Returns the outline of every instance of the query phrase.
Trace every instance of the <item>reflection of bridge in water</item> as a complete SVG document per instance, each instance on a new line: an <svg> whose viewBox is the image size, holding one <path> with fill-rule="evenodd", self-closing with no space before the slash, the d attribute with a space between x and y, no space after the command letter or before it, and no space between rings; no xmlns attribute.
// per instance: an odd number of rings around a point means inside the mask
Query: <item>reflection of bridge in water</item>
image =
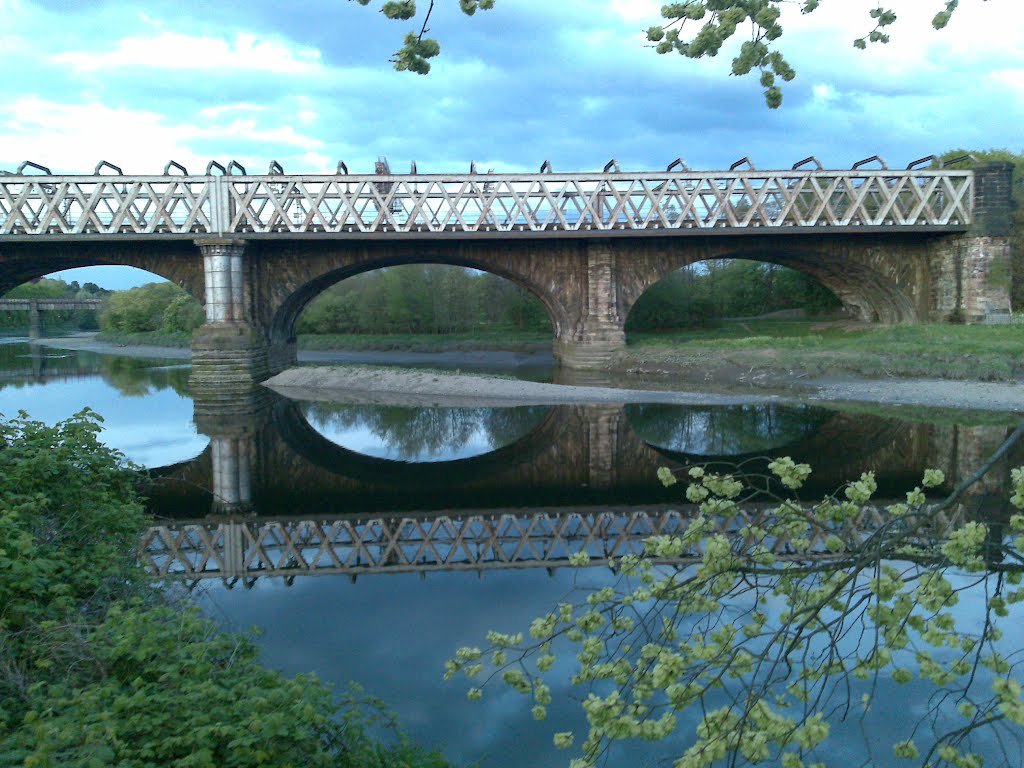
<svg viewBox="0 0 1024 768"><path fill-rule="evenodd" d="M684 530L694 510L680 503L681 490L663 488L656 478L657 468L747 460L747 471L763 471L765 462L746 456L700 456L654 448L637 436L622 405L555 406L534 430L512 444L483 455L451 461L413 464L361 455L330 442L310 426L296 402L280 400L264 411L261 425L210 421L199 426L212 440L207 450L193 461L156 472L164 477L151 491L152 510L168 521L148 531L142 557L153 572L189 578L280 576L563 566L570 551L587 550L596 564L640 549L647 536ZM877 474L880 496L904 492L918 483L925 467L943 469L950 489L977 466L1008 434L1005 426L917 425L878 416L834 414L823 420L814 432L762 453L764 457L788 455L815 467L805 498L815 498L870 469ZM998 502L1007 479L996 472L972 491L975 508Z"/></svg>
<svg viewBox="0 0 1024 768"><path fill-rule="evenodd" d="M552 568L568 566L570 553L586 551L592 565L611 565L626 554L642 555L645 539L655 535L681 535L700 511L693 505L653 505L640 508L555 508L544 510L490 510L483 513L410 513L399 515L363 515L310 519L224 519L205 522L177 522L150 528L143 541L143 562L153 574L194 580L212 578L252 580L269 576L347 575L353 578L368 574L524 568ZM772 507L765 504L746 504L735 518L717 521L716 532L739 536L743 527L768 525ZM847 522L846 535L861 535L875 529L883 519L882 513L872 510L856 521ZM833 557L824 546L831 529L816 529L810 543L815 558ZM795 557L787 541L777 540L774 550L780 559ZM700 549L690 556L663 562L690 564L701 561Z"/></svg>
<svg viewBox="0 0 1024 768"><path fill-rule="evenodd" d="M80 355L49 351L33 344L28 354L19 356L22 360L13 360L9 353L0 353L3 364L0 368L0 382L30 383L40 383L78 379L87 380L101 375L106 371L100 356L94 356L90 359L85 359Z"/></svg>

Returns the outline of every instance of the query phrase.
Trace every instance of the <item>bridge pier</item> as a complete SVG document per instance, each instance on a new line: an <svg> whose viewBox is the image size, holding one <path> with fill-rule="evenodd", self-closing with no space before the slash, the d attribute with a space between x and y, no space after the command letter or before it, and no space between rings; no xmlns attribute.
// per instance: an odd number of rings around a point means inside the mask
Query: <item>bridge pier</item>
<svg viewBox="0 0 1024 768"><path fill-rule="evenodd" d="M616 267L616 253L606 241L589 242L586 247L586 263L582 265L579 298L567 297L566 308L579 307L579 314L573 324L556 324L553 353L556 363L561 367L575 369L592 369L606 367L616 352L625 348L625 319L619 308L619 283Z"/></svg>
<svg viewBox="0 0 1024 768"><path fill-rule="evenodd" d="M192 342L192 369L190 385L195 402L211 409L256 410L265 405L266 395L258 385L272 374L269 359L269 344L265 332L253 321L252 297L243 241L223 239L206 239L195 241L203 257L206 322L194 332Z"/></svg>
<svg viewBox="0 0 1024 768"><path fill-rule="evenodd" d="M29 309L29 340L37 340L43 338L45 334L45 322L37 299L31 299Z"/></svg>

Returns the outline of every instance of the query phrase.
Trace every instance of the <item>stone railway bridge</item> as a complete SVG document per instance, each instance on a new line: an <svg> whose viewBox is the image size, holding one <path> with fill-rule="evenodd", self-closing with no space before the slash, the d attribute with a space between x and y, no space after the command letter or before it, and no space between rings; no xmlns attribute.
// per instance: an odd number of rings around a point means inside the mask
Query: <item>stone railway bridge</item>
<svg viewBox="0 0 1024 768"><path fill-rule="evenodd" d="M361 272L399 264L431 262L471 267L504 276L538 296L553 320L555 360L570 368L598 367L624 345L624 324L634 302L655 282L682 266L709 259L742 257L804 270L834 292L854 317L885 322L940 321L957 314L970 322L1004 322L1009 315L1010 164L990 164L975 171L869 168L860 163L850 171L806 170L807 160L791 171L694 172L677 161L664 172L621 172L613 162L601 173L350 175L341 163L337 175L284 175L275 162L266 176L250 176L234 161L227 169L212 162L203 176L169 174L144 177L102 174L103 162L92 176L25 175L25 163L18 173L0 176L0 294L29 279L61 269L102 264L130 264L174 281L204 302L208 322L193 337L193 387L198 398L229 399L295 361L295 323L307 303L329 285Z"/></svg>
<svg viewBox="0 0 1024 768"><path fill-rule="evenodd" d="M44 311L72 311L81 310L97 312L105 302L101 299L20 299L0 298L0 311L27 311L29 315L29 337L33 339L42 338L45 332Z"/></svg>

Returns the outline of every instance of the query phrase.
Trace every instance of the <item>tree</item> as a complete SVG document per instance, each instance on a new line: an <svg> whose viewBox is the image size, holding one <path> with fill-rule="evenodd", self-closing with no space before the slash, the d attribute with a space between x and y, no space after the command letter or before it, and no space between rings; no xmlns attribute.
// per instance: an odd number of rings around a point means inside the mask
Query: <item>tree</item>
<svg viewBox="0 0 1024 768"><path fill-rule="evenodd" d="M813 13L821 4L821 0L683 0L661 5L661 20L647 29L647 38L659 54L674 52L693 59L717 56L723 45L743 29L751 33L732 62L732 74L742 76L757 71L767 105L771 108L780 107L783 96L779 81L790 82L797 74L774 44L784 34L781 19L783 6L796 5L803 14ZM391 60L397 70L426 74L431 70L429 60L441 53L438 41L425 35L430 31L428 25L436 0L430 0L418 32L410 31ZM852 42L859 49L865 49L869 43L889 43L887 29L897 20L897 14L880 3L868 12L871 28ZM418 9L415 0L386 0L379 9L388 19L405 21L417 17ZM934 0L938 9L931 23L936 30L945 28L960 4L959 0ZM494 0L459 0L460 9L470 17L478 10L488 10L494 7ZM371 0L356 0L361 5L369 5ZM697 31L687 34L693 26Z"/></svg>
<svg viewBox="0 0 1024 768"><path fill-rule="evenodd" d="M904 737L862 763L967 767L983 764L975 746L983 735L994 737L1006 764L1016 764L1013 754L1024 748L1024 715L1019 652L1000 643L1003 625L1015 630L1019 617L1007 618L1024 596L1024 514L970 519L961 497L1024 433L1022 423L982 468L940 502L928 501L924 490L944 483L942 473L931 469L903 501L881 507L871 502L877 486L871 472L816 504L802 504L793 495L811 472L786 457L769 463L770 474L741 480L693 465L685 472L686 496L700 511L676 534L651 537L642 557L624 556L615 564L621 577L617 587L578 588L585 598L561 604L533 621L528 632L487 634L487 648L463 647L446 664L447 679L461 673L474 681L468 697L477 700L492 683L532 697L534 718L544 720L552 694L546 673L571 666L590 731L579 741L571 731L554 734L555 745L580 751L572 768L593 768L616 740L663 740L684 722L693 724L693 737L672 763L678 768L765 763L793 768L824 757L832 722L858 718L881 702L884 687L912 684L932 686L921 720L908 720ZM1011 506L1024 511L1024 467L1011 472ZM958 616L952 608L965 596L980 604L980 616ZM769 507L756 518L744 505L756 497ZM585 565L588 556L583 551L570 557L571 565ZM668 486L678 480L668 469L658 472Z"/></svg>
<svg viewBox="0 0 1024 768"><path fill-rule="evenodd" d="M159 331L174 332L189 332L203 323L204 313L198 302L175 284L168 282L154 283L111 294L105 309L98 320L101 330L122 333L134 333Z"/></svg>
<svg viewBox="0 0 1024 768"><path fill-rule="evenodd" d="M94 766L193 766L197 768L280 766L321 766L335 768L445 768L439 754L417 748L399 735L396 743L384 744L370 737L370 727L394 724L377 702L356 690L335 699L330 688L311 676L287 677L260 665L256 647L248 637L224 634L194 606L175 601L170 591L156 589L137 563L136 548L147 521L138 493L139 476L122 455L99 443L100 419L89 410L53 427L21 417L0 424L0 765L83 768Z"/></svg>

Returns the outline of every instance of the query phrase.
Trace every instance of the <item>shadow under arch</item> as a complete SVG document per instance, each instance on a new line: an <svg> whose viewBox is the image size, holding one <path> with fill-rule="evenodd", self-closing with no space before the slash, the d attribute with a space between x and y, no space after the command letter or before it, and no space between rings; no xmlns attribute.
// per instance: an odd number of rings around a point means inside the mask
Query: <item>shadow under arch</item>
<svg viewBox="0 0 1024 768"><path fill-rule="evenodd" d="M6 246L0 244L0 297L21 284L52 273L75 268L99 266L126 266L136 268L176 283L201 303L205 303L205 280L202 260L191 241L169 241L138 243L134 244L105 241L69 244L54 242L47 243L21 242Z"/></svg>
<svg viewBox="0 0 1024 768"><path fill-rule="evenodd" d="M826 246L798 242L782 244L775 240L759 241L752 239L750 243L699 259L703 261L714 259L742 260L779 265L809 275L837 297L850 317L864 321L891 323L916 322L921 318L914 302L899 286L902 281L884 273L874 266L861 260L848 258L833 243L831 254Z"/></svg>
<svg viewBox="0 0 1024 768"><path fill-rule="evenodd" d="M279 436L292 452L314 466L334 474L356 478L365 483L396 485L414 484L418 487L450 487L462 481L476 481L505 472L512 466L531 463L542 451L558 439L568 426L558 407L552 407L537 427L513 443L483 454L455 460L416 463L370 456L340 446L326 438L311 425L295 401L282 399L273 406L270 419Z"/></svg>
<svg viewBox="0 0 1024 768"><path fill-rule="evenodd" d="M431 250L412 257L405 255L383 257L339 267L331 270L310 280L287 296L279 305L270 320L269 335L271 343L278 344L295 343L298 318L306 307L325 290L333 285L358 275L381 269L417 264L468 268L491 274L509 281L527 291L541 302L547 312L555 338L568 321L564 316L564 309L557 304L549 292L525 279L524 275L505 270L490 264L484 264L473 259L447 255L443 251Z"/></svg>

